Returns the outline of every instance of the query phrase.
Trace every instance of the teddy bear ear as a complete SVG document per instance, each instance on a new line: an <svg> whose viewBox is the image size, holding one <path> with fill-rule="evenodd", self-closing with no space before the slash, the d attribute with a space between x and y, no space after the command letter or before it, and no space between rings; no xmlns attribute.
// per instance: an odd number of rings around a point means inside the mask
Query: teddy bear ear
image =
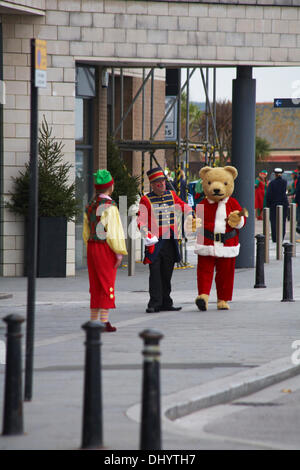
<svg viewBox="0 0 300 470"><path fill-rule="evenodd" d="M202 180L205 176L207 172L211 170L211 167L207 166L203 167L199 172L199 175Z"/></svg>
<svg viewBox="0 0 300 470"><path fill-rule="evenodd" d="M232 166L225 166L224 169L225 170L231 173L234 180L235 180L238 175L238 172L236 168Z"/></svg>

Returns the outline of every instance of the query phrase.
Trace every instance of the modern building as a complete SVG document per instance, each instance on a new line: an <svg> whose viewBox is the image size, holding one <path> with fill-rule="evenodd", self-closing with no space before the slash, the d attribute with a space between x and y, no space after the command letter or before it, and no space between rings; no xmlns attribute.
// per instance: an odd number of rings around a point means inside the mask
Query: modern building
<svg viewBox="0 0 300 470"><path fill-rule="evenodd" d="M257 121L257 135L267 140L270 145L270 151L268 157L257 166L257 170L264 168L271 172L276 167L281 167L285 170L295 170L300 162L300 110L298 107L292 108L274 108L274 103L257 103L256 109Z"/></svg>
<svg viewBox="0 0 300 470"><path fill-rule="evenodd" d="M233 155L241 174L253 175L238 191L253 187L254 174L252 162L255 127L255 82L252 78L252 66L300 66L299 36L300 24L300 2L296 0L244 0L184 1L104 0L28 0L6 1L0 0L0 78L1 82L0 137L0 183L1 202L0 276L23 276L24 247L24 224L22 219L7 211L3 206L12 188L12 179L30 158L30 46L32 37L47 41L47 86L39 89L39 119L45 116L56 138L62 140L64 145L64 158L73 165L72 181L77 177L77 192L84 204L92 192L92 169L106 166L106 132L116 130L137 94L150 69L153 73L135 102L126 119L118 130L117 137L126 140L151 140L165 114L165 72L166 68L237 66L236 93L232 95L235 114L234 128L238 137L238 157L234 136ZM84 265L80 222L68 224L67 275L74 275L76 269ZM135 147L124 153L124 158L133 174L142 174L142 149ZM164 140L164 125L154 137ZM108 72L110 77L107 89L103 81ZM160 149L157 158L163 161L164 151ZM242 123L247 135L237 127ZM246 253L253 251L244 244Z"/></svg>

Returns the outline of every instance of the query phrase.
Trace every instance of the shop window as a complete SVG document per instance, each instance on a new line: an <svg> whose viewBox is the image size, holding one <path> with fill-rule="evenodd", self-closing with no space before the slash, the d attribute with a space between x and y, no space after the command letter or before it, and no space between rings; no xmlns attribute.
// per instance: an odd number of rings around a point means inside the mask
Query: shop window
<svg viewBox="0 0 300 470"><path fill-rule="evenodd" d="M76 69L76 91L75 128L76 150L76 196L82 205L82 210L81 215L77 217L75 227L75 259L76 269L86 268L86 249L82 238L83 222L83 216L85 207L92 196L93 192L93 142L94 138L93 125L94 104L95 90L95 67L79 66Z"/></svg>

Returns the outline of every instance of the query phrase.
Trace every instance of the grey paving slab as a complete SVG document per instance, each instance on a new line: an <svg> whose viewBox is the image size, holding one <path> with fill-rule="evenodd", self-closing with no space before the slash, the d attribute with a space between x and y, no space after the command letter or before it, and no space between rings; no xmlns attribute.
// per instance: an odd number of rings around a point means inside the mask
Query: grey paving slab
<svg viewBox="0 0 300 470"><path fill-rule="evenodd" d="M102 365L104 428L104 444L109 449L138 449L140 428L138 407L141 400L142 370L143 362L142 351L143 345L138 333L147 328L154 328L162 332L164 336L161 342L161 380L162 402L170 408L176 406L174 400L185 397L188 402L195 403L200 386L208 396L215 396L223 383L224 390L232 387L232 379L244 374L245 381L254 384L258 368L270 366L269 372L265 374L266 382L279 373L278 365L283 359L286 374L298 373L289 359L293 352L292 343L300 338L300 248L298 244L298 254L293 260L294 302L282 302L282 286L283 262L275 259L275 246L271 246L269 264L265 265L266 289L254 289L255 269L236 269L234 297L229 311L218 311L216 307L216 293L213 287L208 312L199 312L194 303L196 292L196 257L189 252L190 269L175 269L172 282L174 303L183 307L182 311L146 314L145 309L148 299L148 268L137 262L135 276L128 277L126 267L119 269L116 286L116 297L117 309L111 313L111 322L119 328L115 334L102 334ZM62 279L37 279L34 362L34 385L32 402L24 402L25 436L0 437L0 449L74 449L80 447L81 439L85 337L81 327L89 318L89 300L87 271L78 271L75 277ZM11 296L0 300L0 319L9 314L16 313L26 316L27 282L26 278L0 278L0 291ZM213 448L211 441L205 435L201 440L188 434L178 433L171 421L163 418L163 444L166 449L184 449ZM3 411L4 365L0 363L0 423ZM5 324L0 320L0 341L5 341Z"/></svg>

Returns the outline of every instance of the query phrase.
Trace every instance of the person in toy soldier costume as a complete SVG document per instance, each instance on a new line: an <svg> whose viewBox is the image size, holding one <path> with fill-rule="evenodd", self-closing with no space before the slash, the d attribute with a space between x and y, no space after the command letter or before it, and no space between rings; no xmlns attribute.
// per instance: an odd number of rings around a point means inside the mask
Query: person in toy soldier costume
<svg viewBox="0 0 300 470"><path fill-rule="evenodd" d="M143 263L149 265L149 290L150 298L146 312L151 313L162 311L179 311L182 307L174 307L172 299L170 295L171 291L171 280L175 262L180 262L180 254L178 246L178 228L176 218L176 209L180 214L181 221L183 211L187 215L192 215L192 208L178 197L175 192L166 189L166 180L162 169L160 167L149 170L147 173L151 187L151 192L141 198L139 206L138 219L138 226L145 241L145 255Z"/></svg>
<svg viewBox="0 0 300 470"><path fill-rule="evenodd" d="M83 238L87 246L87 258L90 289L90 309L91 321L99 320L104 324L105 328L104 332L112 332L116 331L116 327L112 326L108 320L109 309L115 308L115 282L117 269L120 265L122 260L122 256L127 254L124 233L117 205L111 198L114 187L114 181L112 176L108 170L99 170L94 174L95 180L95 195L86 207L84 218Z"/></svg>
<svg viewBox="0 0 300 470"><path fill-rule="evenodd" d="M276 243L276 206L280 205L284 206L283 207L282 235L284 239L286 228L286 222L288 206L288 201L286 192L287 190L287 181L282 178L283 169L279 168L275 168L274 172L275 174L275 179L270 182L267 189L266 201L266 205L270 208L270 215L271 229L272 241Z"/></svg>

